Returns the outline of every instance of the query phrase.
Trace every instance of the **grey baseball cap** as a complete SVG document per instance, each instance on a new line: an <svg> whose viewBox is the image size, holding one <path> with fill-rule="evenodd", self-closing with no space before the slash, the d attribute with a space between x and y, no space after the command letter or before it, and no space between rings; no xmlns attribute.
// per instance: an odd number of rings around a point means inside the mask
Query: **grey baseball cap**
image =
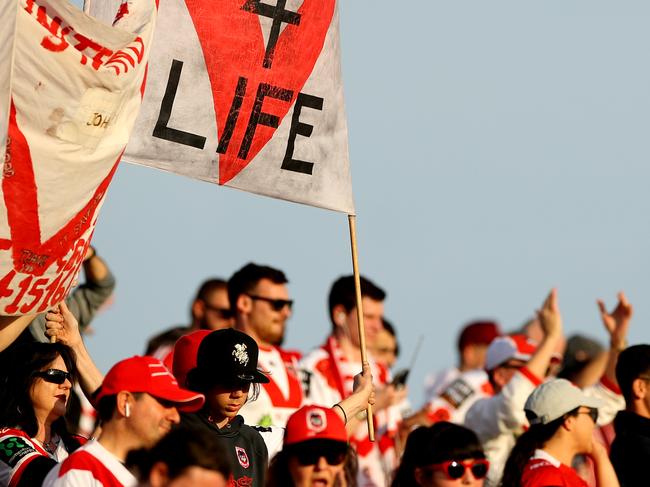
<svg viewBox="0 0 650 487"><path fill-rule="evenodd" d="M565 414L581 406L592 408L598 408L602 406L603 402L596 398L587 396L582 390L565 379L553 379L542 384L535 389L528 398L525 404L524 409L531 425L540 424L547 424L561 417Z"/></svg>

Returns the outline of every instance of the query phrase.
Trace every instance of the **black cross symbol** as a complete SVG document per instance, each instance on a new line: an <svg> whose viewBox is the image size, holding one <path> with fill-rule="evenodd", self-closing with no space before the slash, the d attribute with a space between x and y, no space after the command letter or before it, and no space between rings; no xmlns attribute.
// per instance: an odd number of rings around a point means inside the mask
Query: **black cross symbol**
<svg viewBox="0 0 650 487"><path fill-rule="evenodd" d="M245 4L242 6L242 10L274 19L273 21L265 54L263 65L264 68L270 69L272 64L276 44L280 34L281 24L283 23L295 25L299 25L301 16L296 12L285 10L286 0L277 0L276 6L265 4L258 0L247 0Z"/></svg>

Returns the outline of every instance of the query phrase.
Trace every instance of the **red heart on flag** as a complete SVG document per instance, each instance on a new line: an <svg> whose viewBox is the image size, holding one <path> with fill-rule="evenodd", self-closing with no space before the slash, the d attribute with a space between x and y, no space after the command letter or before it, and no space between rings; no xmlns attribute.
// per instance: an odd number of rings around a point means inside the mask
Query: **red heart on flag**
<svg viewBox="0 0 650 487"><path fill-rule="evenodd" d="M225 151L219 154L219 183L224 184L238 174L253 159L272 137L276 129L262 124L255 125L253 134L248 127L260 86L266 86L267 95L263 100L261 112L277 117L279 125L288 112L311 73L320 54L334 13L335 0L305 0L295 14L285 11L286 0L277 0L277 6L267 5L255 0L185 0L201 44L211 85L219 137L221 143L237 90L242 91L241 78L245 79L245 93L236 103L241 102L238 117ZM267 48L261 28L260 16L277 23L273 16L283 15L284 21L273 51L271 67L264 67ZM287 16L299 15L299 23L286 22Z"/></svg>

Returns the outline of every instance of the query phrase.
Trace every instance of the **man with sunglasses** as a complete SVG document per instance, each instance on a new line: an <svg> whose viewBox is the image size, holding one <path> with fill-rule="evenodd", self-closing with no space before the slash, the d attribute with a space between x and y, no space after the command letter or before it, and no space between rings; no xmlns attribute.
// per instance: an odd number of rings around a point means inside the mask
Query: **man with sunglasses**
<svg viewBox="0 0 650 487"><path fill-rule="evenodd" d="M610 456L622 487L627 487L640 485L641 479L647 478L647 469L650 462L650 345L642 344L629 347L620 354L616 369L616 376L626 403L626 408L618 413L614 421L614 427L616 435L611 447Z"/></svg>
<svg viewBox="0 0 650 487"><path fill-rule="evenodd" d="M467 413L464 424L475 431L482 443L491 465L487 485L494 486L499 484L506 460L515 443L515 438L523 433L528 424L523 408L527 396L549 376L551 360L558 345L562 340L562 322L557 297L557 290L553 289L546 299L537 315L545 335L537 347L531 346L522 338L513 337L497 339L489 346L486 366L494 392L493 396L480 399L474 403ZM630 317L614 313L606 313L601 305L601 317L610 335L611 347L606 373L598 384L585 390L586 394L600 398L603 404L598 424L607 424L623 406L623 401L613 372L620 348L625 339ZM512 353L505 353L509 339ZM619 306L628 306L624 300Z"/></svg>
<svg viewBox="0 0 650 487"><path fill-rule="evenodd" d="M254 339L259 348L259 367L268 373L268 382L262 384L257 400L246 404L240 412L247 423L253 425L283 427L291 414L303 405L304 397L295 354L287 352L278 346L283 340L287 321L291 314L293 302L289 297L287 286L288 281L283 271L267 266L249 263L234 273L228 282L228 292L231 308L234 313L236 329L245 333Z"/></svg>
<svg viewBox="0 0 650 487"><path fill-rule="evenodd" d="M50 472L43 483L44 487L123 487L136 485L136 478L123 466L128 452L135 449L151 447L181 421L178 411L197 411L205 401L204 395L180 388L172 375L160 361L152 357L135 356L117 363L107 374L95 396L95 401L102 429L99 439L90 441L76 451Z"/></svg>

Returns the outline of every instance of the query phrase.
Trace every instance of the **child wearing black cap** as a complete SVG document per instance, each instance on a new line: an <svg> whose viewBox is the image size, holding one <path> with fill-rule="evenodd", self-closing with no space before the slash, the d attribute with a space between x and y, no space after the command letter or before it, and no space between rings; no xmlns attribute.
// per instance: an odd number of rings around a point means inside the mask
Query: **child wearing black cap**
<svg viewBox="0 0 650 487"><path fill-rule="evenodd" d="M247 401L255 399L259 384L270 381L258 368L258 347L255 341L246 334L233 329L221 329L201 338L196 353L196 366L187 372L186 385L191 390L204 393L206 398L204 409L196 413L183 415L181 421L185 425L208 430L217 436L231 460L232 472L232 483L249 487L264 487L270 449L274 453L282 447L283 429L247 426L238 412ZM361 383L353 395L333 407L332 411L346 423L348 418L353 418L370 403L374 403L371 387L369 369L365 369ZM192 363L195 348L191 346L181 347L177 345L174 351L174 371L179 363ZM350 427L356 427L351 420Z"/></svg>

